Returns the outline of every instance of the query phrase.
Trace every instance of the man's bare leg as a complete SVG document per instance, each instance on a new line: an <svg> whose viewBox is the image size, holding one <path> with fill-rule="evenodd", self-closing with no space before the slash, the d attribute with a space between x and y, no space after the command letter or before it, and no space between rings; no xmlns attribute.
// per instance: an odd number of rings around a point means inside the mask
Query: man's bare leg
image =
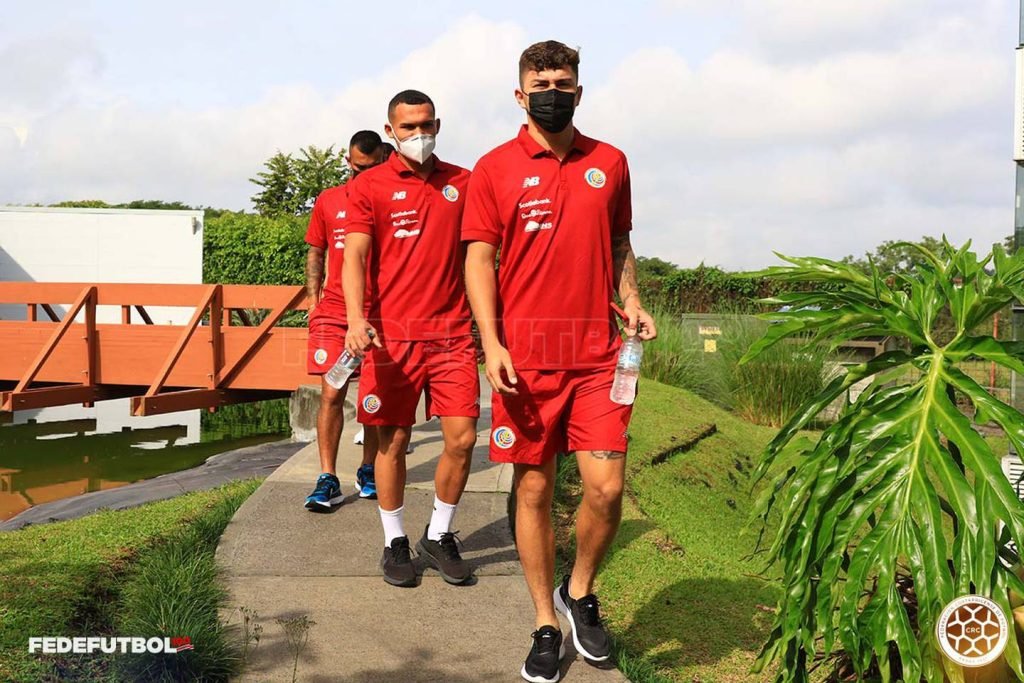
<svg viewBox="0 0 1024 683"><path fill-rule="evenodd" d="M440 420L444 442L444 447L435 471L435 497L430 521L423 536L417 544L417 549L421 556L440 573L446 582L455 585L467 584L472 578L472 568L461 556L452 529L453 520L469 475L472 453L476 440L476 417L442 416Z"/></svg>
<svg viewBox="0 0 1024 683"><path fill-rule="evenodd" d="M406 481L406 449L411 433L411 426L381 426L376 429L379 441L375 463L375 472L378 494L378 504L382 510L391 511L401 508L404 504L404 489Z"/></svg>
<svg viewBox="0 0 1024 683"><path fill-rule="evenodd" d="M551 516L556 466L556 457L551 457L544 463L538 466L521 464L514 465L516 498L516 544L527 585L535 606L536 629L548 624L558 628L558 621L554 610L552 590L554 583L554 561L555 555L554 534Z"/></svg>
<svg viewBox="0 0 1024 683"><path fill-rule="evenodd" d="M362 448L362 465L375 465L375 462L379 446L379 436L377 426L362 426L364 433Z"/></svg>
<svg viewBox="0 0 1024 683"><path fill-rule="evenodd" d="M458 503L464 490L470 470L472 452L476 442L476 418L468 417L451 417L445 416L440 418L441 429L444 440L444 448L438 462L435 473L435 494L444 502L453 505Z"/></svg>
<svg viewBox="0 0 1024 683"><path fill-rule="evenodd" d="M576 531L577 552L569 587L569 595L574 598L581 598L593 592L593 584L599 567L618 530L621 519L625 468L625 453L616 451L579 451L576 455L583 486L583 498L577 514Z"/></svg>
<svg viewBox="0 0 1024 683"><path fill-rule="evenodd" d="M375 462L375 467L378 501L384 535L384 550L381 562L384 580L388 583L397 586L411 587L416 585L416 572L411 557L411 551L408 536L404 528L403 514L404 510L404 490L406 479L406 449L411 431L411 427L383 426L378 428L380 442Z"/></svg>
<svg viewBox="0 0 1024 683"><path fill-rule="evenodd" d="M321 472L336 475L337 454L344 421L344 403L348 386L347 382L341 389L335 389L328 384L325 378L322 378L322 386L321 397L317 419L317 438Z"/></svg>

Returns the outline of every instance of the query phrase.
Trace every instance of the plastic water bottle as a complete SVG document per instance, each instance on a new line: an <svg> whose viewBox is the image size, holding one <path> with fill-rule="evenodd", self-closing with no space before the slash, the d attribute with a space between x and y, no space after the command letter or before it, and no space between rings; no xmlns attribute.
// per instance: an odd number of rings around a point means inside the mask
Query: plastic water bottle
<svg viewBox="0 0 1024 683"><path fill-rule="evenodd" d="M634 335L626 338L620 350L614 379L610 394L610 398L613 402L624 405L629 405L633 403L636 395L636 388L643 352L642 342L638 336Z"/></svg>
<svg viewBox="0 0 1024 683"><path fill-rule="evenodd" d="M350 354L346 349L325 375L325 379L328 385L335 389L341 389L348 380L354 371L361 363L361 357ZM369 337L372 340L374 336L373 330L367 332Z"/></svg>

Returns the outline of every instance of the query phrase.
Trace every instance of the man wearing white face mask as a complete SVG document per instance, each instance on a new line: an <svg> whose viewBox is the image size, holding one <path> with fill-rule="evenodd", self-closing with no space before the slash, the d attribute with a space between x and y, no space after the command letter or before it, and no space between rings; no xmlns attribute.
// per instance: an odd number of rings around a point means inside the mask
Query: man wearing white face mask
<svg viewBox="0 0 1024 683"><path fill-rule="evenodd" d="M406 448L421 392L426 392L426 417L439 416L445 445L435 472L435 502L431 519L416 549L450 584L463 584L471 579L471 569L459 554L452 519L468 477L479 412L479 379L462 274L464 251L460 239L460 226L469 171L436 158L433 151L440 124L429 96L414 90L405 90L391 99L385 133L395 141L396 151L387 162L360 175L349 187L350 206L343 276L349 327L345 344L350 353L365 355L357 405L360 423L379 427L379 446L375 468L378 498L385 539L381 565L385 581L395 586L415 586L417 578L403 521ZM373 284L368 317L363 316L365 272Z"/></svg>

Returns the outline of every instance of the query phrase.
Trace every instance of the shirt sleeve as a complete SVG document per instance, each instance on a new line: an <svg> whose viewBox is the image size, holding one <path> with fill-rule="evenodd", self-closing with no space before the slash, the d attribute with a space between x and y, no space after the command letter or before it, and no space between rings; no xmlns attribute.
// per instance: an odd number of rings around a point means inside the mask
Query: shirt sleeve
<svg viewBox="0 0 1024 683"><path fill-rule="evenodd" d="M321 193L317 198L310 216L310 221L305 236L305 242L311 246L322 249L326 249L327 244L326 239L326 228L323 216L323 196Z"/></svg>
<svg viewBox="0 0 1024 683"><path fill-rule="evenodd" d="M614 216L612 226L612 233L617 234L630 231L632 227L631 186L629 168L625 157L623 155L622 162L623 166Z"/></svg>
<svg viewBox="0 0 1024 683"><path fill-rule="evenodd" d="M478 163L470 177L467 191L466 204L464 209L461 227L461 241L482 241L497 247L500 247L502 233L500 216L491 181L484 168Z"/></svg>
<svg viewBox="0 0 1024 683"><path fill-rule="evenodd" d="M373 236L375 221L370 183L361 178L356 178L350 182L348 197L349 201L347 212L346 233L361 233Z"/></svg>

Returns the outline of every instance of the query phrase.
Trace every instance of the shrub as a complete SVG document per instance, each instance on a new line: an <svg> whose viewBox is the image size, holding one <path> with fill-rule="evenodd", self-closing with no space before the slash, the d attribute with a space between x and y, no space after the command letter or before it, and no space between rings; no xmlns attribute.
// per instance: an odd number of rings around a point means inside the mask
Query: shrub
<svg viewBox="0 0 1024 683"><path fill-rule="evenodd" d="M241 213L226 213L218 217L208 218L205 223L204 239L203 278L206 283L271 285L291 285L304 284L304 270L308 247L303 240L309 217L301 216L282 216L273 218Z"/></svg>

